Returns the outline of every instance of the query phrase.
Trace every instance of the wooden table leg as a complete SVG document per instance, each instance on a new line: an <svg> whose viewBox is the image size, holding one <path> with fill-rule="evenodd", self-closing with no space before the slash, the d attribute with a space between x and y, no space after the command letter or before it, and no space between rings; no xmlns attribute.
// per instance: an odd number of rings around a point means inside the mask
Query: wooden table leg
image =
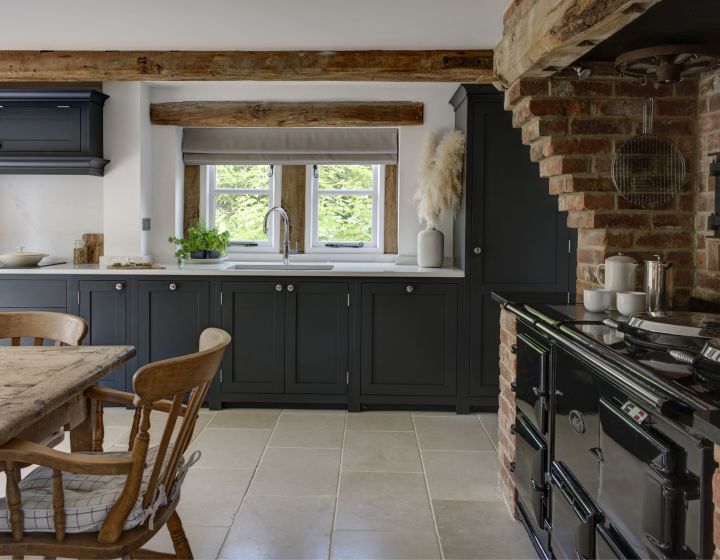
<svg viewBox="0 0 720 560"><path fill-rule="evenodd" d="M86 413L85 420L70 430L70 436L71 452L88 452L92 451L94 424L96 405L95 401L91 399L86 399Z"/></svg>

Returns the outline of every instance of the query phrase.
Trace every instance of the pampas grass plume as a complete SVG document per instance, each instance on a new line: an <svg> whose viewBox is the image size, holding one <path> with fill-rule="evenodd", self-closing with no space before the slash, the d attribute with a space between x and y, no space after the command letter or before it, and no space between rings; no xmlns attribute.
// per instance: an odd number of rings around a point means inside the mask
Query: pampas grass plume
<svg viewBox="0 0 720 560"><path fill-rule="evenodd" d="M426 140L425 153L419 181L419 187L415 195L415 199L418 204L418 215L420 220L425 221L428 227L433 228L437 227L443 218L454 213L460 205L462 186L463 159L465 144L465 137L461 131L453 130L444 135L437 145L434 137L431 133Z"/></svg>

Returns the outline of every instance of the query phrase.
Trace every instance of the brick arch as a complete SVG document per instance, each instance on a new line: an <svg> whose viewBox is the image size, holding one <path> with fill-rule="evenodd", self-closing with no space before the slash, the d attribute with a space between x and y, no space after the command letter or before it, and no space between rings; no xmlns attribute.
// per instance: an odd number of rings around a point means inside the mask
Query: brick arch
<svg viewBox="0 0 720 560"><path fill-rule="evenodd" d="M640 85L637 80L619 77L609 65L594 65L591 78L580 82L571 71L546 79L522 79L512 85L505 93L506 109L513 111L513 125L522 129L522 141L530 147L531 160L539 162L539 174L549 179L549 193L558 196L559 209L568 212L568 226L579 230L578 239L577 291L598 285L593 268L608 255L621 251L641 261L659 252L675 262L677 294L680 301L688 298L693 287L695 195L699 176L695 168L696 141L695 135L698 87L696 80L672 85ZM679 195L661 209L650 210L634 207L617 194L610 175L612 153L625 140L642 129L642 108L646 96L655 96L655 133L672 138L686 158L688 178Z"/></svg>

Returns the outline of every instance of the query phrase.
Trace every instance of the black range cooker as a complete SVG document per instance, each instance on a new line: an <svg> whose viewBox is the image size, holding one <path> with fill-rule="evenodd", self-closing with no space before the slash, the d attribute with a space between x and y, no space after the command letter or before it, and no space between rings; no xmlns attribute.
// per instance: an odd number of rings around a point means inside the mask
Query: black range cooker
<svg viewBox="0 0 720 560"><path fill-rule="evenodd" d="M665 317L647 317L631 322L588 313L577 305L523 304L498 294L495 298L518 316L516 400L516 455L513 467L518 496L517 508L539 553L551 558L710 558L713 552L711 479L713 471L712 442L716 428L697 419L720 410L720 375L708 374L706 342L714 335L715 317L679 313ZM697 333L698 325L707 330Z"/></svg>

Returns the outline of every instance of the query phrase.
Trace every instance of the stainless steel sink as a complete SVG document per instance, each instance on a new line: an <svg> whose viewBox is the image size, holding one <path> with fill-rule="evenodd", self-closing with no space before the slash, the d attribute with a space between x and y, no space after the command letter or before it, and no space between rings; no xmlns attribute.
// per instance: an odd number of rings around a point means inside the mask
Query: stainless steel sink
<svg viewBox="0 0 720 560"><path fill-rule="evenodd" d="M332 270L335 266L331 264L294 263L285 264L281 263L268 262L270 263L242 263L231 266L226 270L294 270L301 271L306 270L310 271L317 270Z"/></svg>

